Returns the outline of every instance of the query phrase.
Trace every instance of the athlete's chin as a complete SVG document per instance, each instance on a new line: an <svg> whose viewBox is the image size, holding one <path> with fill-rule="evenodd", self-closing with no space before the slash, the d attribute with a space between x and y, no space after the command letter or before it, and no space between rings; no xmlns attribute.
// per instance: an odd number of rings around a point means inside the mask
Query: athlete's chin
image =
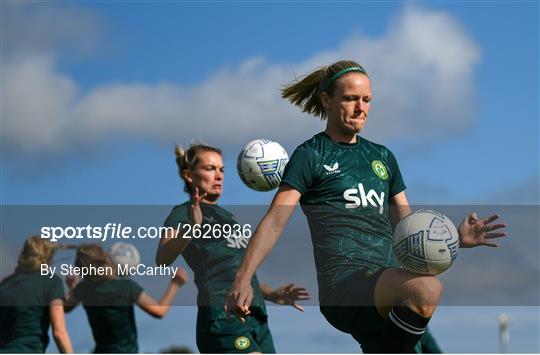
<svg viewBox="0 0 540 355"><path fill-rule="evenodd" d="M363 129L365 125L366 120L362 118L356 118L358 119L354 119L350 120L349 124L347 125L350 131L356 134L356 133L360 133Z"/></svg>
<svg viewBox="0 0 540 355"><path fill-rule="evenodd" d="M363 129L364 128L364 124L363 122L361 123L360 122L352 124L348 127L350 132L354 134L360 133Z"/></svg>

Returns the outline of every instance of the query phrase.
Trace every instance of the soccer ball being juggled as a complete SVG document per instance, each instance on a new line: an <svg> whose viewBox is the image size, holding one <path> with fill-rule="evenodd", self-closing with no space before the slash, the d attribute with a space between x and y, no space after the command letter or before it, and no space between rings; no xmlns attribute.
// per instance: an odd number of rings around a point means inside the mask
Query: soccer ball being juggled
<svg viewBox="0 0 540 355"><path fill-rule="evenodd" d="M288 155L284 148L279 143L266 139L258 139L250 142L243 148L238 157L237 162L237 167L238 173L242 181L250 188L257 191L269 191L276 188L280 184L284 169L288 161Z"/></svg>
<svg viewBox="0 0 540 355"><path fill-rule="evenodd" d="M140 256L138 251L136 247L129 243L121 242L117 242L111 246L108 252L109 257L113 266L120 265L126 265L129 267L136 267L140 262Z"/></svg>
<svg viewBox="0 0 540 355"><path fill-rule="evenodd" d="M459 250L459 238L457 229L449 218L439 212L427 210L419 210L402 219L398 224L394 232L393 250L397 260L404 269L412 273L424 275L435 275L441 273L449 268L456 258Z"/></svg>

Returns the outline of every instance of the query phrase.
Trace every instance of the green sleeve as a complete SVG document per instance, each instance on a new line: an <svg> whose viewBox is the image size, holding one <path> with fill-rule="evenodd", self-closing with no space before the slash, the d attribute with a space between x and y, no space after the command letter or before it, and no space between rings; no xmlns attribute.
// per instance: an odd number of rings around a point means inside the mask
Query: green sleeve
<svg viewBox="0 0 540 355"><path fill-rule="evenodd" d="M135 303L136 303L139 297L144 290L143 289L143 288L134 281L130 279L127 280L124 280L128 283L127 284L126 290L128 291L128 298L130 302Z"/></svg>
<svg viewBox="0 0 540 355"><path fill-rule="evenodd" d="M399 166L395 157L392 152L388 149L388 160L389 168L391 172L391 179L389 185L389 192L390 198L405 190L406 188Z"/></svg>
<svg viewBox="0 0 540 355"><path fill-rule="evenodd" d="M313 182L313 157L305 147L299 146L294 152L285 168L281 183L289 185L298 191L303 195L311 186Z"/></svg>
<svg viewBox="0 0 540 355"><path fill-rule="evenodd" d="M48 300L49 304L52 300L59 299L64 299L65 297L63 282L61 278L55 275L52 279L50 283L50 285L48 293Z"/></svg>
<svg viewBox="0 0 540 355"><path fill-rule="evenodd" d="M171 212L164 222L163 226L166 227L178 228L178 224L190 223L189 219L189 215L187 206L183 205L179 205L181 206L176 206Z"/></svg>

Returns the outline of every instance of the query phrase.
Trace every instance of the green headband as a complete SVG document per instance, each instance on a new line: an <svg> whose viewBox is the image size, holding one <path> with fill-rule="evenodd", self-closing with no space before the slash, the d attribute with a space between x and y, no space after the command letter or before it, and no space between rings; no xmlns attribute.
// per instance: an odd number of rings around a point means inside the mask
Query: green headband
<svg viewBox="0 0 540 355"><path fill-rule="evenodd" d="M359 66L357 67L352 67L344 69L338 72L328 79L321 88L321 91L326 91L331 84L337 79L347 73L352 72L359 72L364 74L367 75L367 73L363 67Z"/></svg>

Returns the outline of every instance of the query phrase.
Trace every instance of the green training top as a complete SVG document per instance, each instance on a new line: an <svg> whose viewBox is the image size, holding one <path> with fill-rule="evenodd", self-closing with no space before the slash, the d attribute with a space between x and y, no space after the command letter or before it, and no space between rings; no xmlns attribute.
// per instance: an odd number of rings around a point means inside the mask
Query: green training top
<svg viewBox="0 0 540 355"><path fill-rule="evenodd" d="M47 276L42 276L38 270L33 272L17 272L4 279L0 284L0 352L5 353L44 353L49 342L48 331L50 322L49 305L54 299L64 299L64 288L61 278L55 275L52 279Z"/></svg>
<svg viewBox="0 0 540 355"><path fill-rule="evenodd" d="M389 217L388 199L406 189L395 156L385 147L357 136L357 144L335 143L323 131L297 147L285 169L282 183L289 185L301 193L300 203L307 218L313 243L319 288L319 299L324 300L340 281L358 270L374 270L394 264L391 245L392 241L392 229Z"/></svg>
<svg viewBox="0 0 540 355"><path fill-rule="evenodd" d="M74 290L74 297L83 303L92 331L96 344L95 353L138 353L137 332L133 304L136 303L143 290L137 283L130 279L114 278L116 279L103 279L95 281L84 280L79 283Z"/></svg>
<svg viewBox="0 0 540 355"><path fill-rule="evenodd" d="M249 239L239 233L227 238L214 233L210 227L227 231L228 227L222 227L228 224L234 232L240 224L232 214L220 206L210 204L200 203L203 219L201 230L206 237L194 238L193 230L190 234L192 238L188 245L182 254L187 263L194 273L194 281L198 289L197 304L201 306L218 307L221 311L226 303L228 292L236 277L236 272L241 264ZM181 233L189 231L182 226L191 224L189 215L190 201L174 207L164 223L165 227L172 227ZM266 310L262 293L256 275L251 281L254 292L252 305L261 316L266 317Z"/></svg>

